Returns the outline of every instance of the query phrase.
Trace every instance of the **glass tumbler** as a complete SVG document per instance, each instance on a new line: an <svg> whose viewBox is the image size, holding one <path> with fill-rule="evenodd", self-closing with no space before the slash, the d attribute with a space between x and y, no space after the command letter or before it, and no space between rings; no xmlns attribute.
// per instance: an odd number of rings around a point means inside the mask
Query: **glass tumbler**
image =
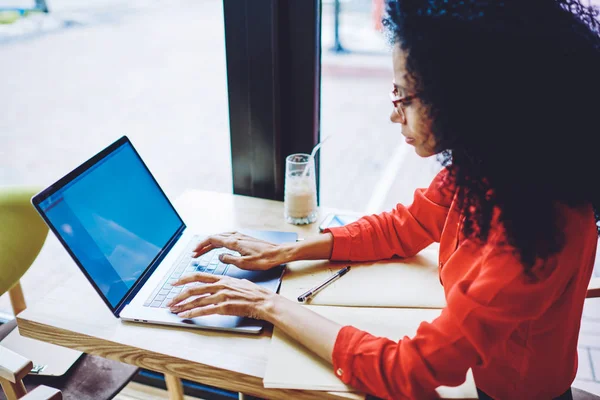
<svg viewBox="0 0 600 400"><path fill-rule="evenodd" d="M286 167L284 197L284 216L287 222L296 225L310 224L316 221L317 217L316 183L314 158L311 158L309 154L304 154L300 153L289 155L286 159Z"/></svg>

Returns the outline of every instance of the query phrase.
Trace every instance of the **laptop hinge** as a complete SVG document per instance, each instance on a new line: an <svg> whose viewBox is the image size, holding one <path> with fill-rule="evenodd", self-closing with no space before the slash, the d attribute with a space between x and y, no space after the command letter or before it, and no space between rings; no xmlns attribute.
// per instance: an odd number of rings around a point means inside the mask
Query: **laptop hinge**
<svg viewBox="0 0 600 400"><path fill-rule="evenodd" d="M119 306L115 309L114 314L116 317L120 317L120 312L128 305L141 289L146 282L158 267L162 261L177 242L182 235L186 227L185 223L182 226L169 242L163 249L155 259L152 265L137 281L130 292L123 300Z"/></svg>

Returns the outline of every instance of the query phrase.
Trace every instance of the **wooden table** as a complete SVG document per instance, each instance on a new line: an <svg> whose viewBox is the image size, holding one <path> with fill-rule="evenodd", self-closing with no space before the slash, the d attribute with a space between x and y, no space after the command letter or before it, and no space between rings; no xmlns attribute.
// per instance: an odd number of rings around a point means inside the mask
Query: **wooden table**
<svg viewBox="0 0 600 400"><path fill-rule="evenodd" d="M249 335L121 322L115 318L80 272L76 271L62 286L58 287L42 300L31 306L17 317L21 335L136 365L143 368L165 373L172 389L177 387L177 377L238 392L270 399L333 399L364 398L356 394L276 389L264 389L262 379L265 372L272 330L267 328L261 335ZM318 234L318 224L300 227L285 223L283 219L283 204L278 202L211 192L187 191L174 204L189 228L200 233L215 233L240 228L295 231L302 237ZM47 245L61 245L52 236ZM321 210L320 220L332 210Z"/></svg>
<svg viewBox="0 0 600 400"><path fill-rule="evenodd" d="M143 368L229 390L271 399L336 399L361 398L348 393L330 393L290 390L264 389L262 381L266 367L272 329L266 329L261 335L250 335L120 322L113 315L81 273L73 269L74 273L65 283L48 294L43 300L31 305L16 318L22 335L104 357L136 365ZM318 233L318 224L300 227L285 223L283 219L283 204L279 202L212 192L188 191L175 201L175 206L189 228L200 233L216 233L239 228L293 231L304 237ZM53 237L49 237L47 245L60 246L59 242Z"/></svg>

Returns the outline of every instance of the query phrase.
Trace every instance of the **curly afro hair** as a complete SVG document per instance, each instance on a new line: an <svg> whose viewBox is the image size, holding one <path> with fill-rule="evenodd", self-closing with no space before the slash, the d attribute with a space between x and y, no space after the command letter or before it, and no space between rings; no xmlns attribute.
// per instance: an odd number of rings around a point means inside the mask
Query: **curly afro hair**
<svg viewBox="0 0 600 400"><path fill-rule="evenodd" d="M593 204L597 226L600 219L600 179L598 172L600 141L600 28L597 9L573 0L389 0L384 24L393 43L398 44L406 55L406 68L433 123L433 133L439 146L439 159L448 169L451 182L459 188L459 200L464 217L463 232L466 237L487 242L494 215L498 215L508 242L518 253L527 274L531 275L533 266L560 251L564 242L559 206L578 207Z"/></svg>

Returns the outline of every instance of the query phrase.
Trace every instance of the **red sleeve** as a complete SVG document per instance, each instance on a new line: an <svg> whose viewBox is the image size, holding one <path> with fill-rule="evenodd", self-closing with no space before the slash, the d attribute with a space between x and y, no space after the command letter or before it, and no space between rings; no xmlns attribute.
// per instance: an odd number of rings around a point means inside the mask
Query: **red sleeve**
<svg viewBox="0 0 600 400"><path fill-rule="evenodd" d="M342 227L326 229L325 232L332 232L334 239L331 260L343 260L362 261L388 259L393 256L408 257L413 256L433 242L439 242L442 230L454 195L454 191L448 182L448 172L445 168L436 177L427 190L419 189L415 192L413 204L408 207L399 204L393 211L365 217L351 224Z"/></svg>
<svg viewBox="0 0 600 400"><path fill-rule="evenodd" d="M511 250L499 248L490 245L482 249L482 255L478 262L481 266L477 273L466 273L464 278L453 286L447 297L447 306L438 318L430 323L423 321L412 339L405 337L398 342L374 336L350 326L343 327L337 337L332 356L334 369L342 381L360 390L385 399L408 399L437 397L435 390L438 386L457 386L463 383L468 369L486 362L497 352L501 353L511 334L521 323L537 318L559 297L569 280L564 274L571 273L568 266L560 271L556 270L541 280L533 283L525 278L522 265Z"/></svg>

